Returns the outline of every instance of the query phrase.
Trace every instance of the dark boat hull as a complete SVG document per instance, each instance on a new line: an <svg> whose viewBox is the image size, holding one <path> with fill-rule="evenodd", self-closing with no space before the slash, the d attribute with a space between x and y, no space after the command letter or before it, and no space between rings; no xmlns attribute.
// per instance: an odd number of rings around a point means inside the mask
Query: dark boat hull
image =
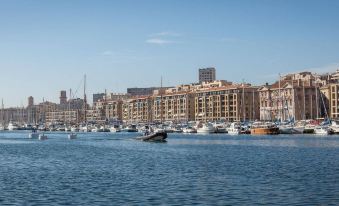
<svg viewBox="0 0 339 206"><path fill-rule="evenodd" d="M167 133L165 132L158 132L156 133L144 136L138 137L135 139L143 141L156 142L162 142L166 141L167 135Z"/></svg>

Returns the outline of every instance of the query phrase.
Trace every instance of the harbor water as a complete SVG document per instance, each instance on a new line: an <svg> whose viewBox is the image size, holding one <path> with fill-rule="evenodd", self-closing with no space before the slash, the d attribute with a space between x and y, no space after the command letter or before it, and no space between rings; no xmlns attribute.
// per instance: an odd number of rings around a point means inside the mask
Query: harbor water
<svg viewBox="0 0 339 206"><path fill-rule="evenodd" d="M76 140L68 140L66 133L46 133L49 140L41 141L28 138L28 132L1 132L0 137L0 205L165 205L324 205L339 205L339 136L293 135L260 136L242 135L238 136L222 135L199 135L169 134L167 143L150 143L133 140L139 134L107 133L79 133Z"/></svg>

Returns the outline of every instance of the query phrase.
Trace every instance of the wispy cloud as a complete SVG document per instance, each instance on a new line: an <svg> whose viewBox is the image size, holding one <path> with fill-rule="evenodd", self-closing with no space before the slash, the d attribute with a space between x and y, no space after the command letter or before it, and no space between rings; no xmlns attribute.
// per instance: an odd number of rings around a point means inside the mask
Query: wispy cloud
<svg viewBox="0 0 339 206"><path fill-rule="evenodd" d="M176 43L180 42L177 40L183 35L181 34L176 32L168 31L161 31L163 32L154 33L149 35L149 37L146 41L146 43L157 45L164 45Z"/></svg>
<svg viewBox="0 0 339 206"><path fill-rule="evenodd" d="M167 37L178 37L183 35L181 34L176 32L166 31L161 31L163 32L154 33L149 36L154 37L162 37L166 36Z"/></svg>
<svg viewBox="0 0 339 206"><path fill-rule="evenodd" d="M146 42L147 43L159 45L162 45L175 43L175 41L163 39L161 38L150 38L152 39L147 39Z"/></svg>
<svg viewBox="0 0 339 206"><path fill-rule="evenodd" d="M112 51L108 50L104 51L100 54L103 56L113 56L116 54Z"/></svg>

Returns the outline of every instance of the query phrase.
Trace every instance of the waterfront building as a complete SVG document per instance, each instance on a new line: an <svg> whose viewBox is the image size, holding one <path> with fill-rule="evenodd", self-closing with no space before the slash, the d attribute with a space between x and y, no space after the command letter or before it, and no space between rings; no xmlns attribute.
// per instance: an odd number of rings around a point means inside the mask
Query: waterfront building
<svg viewBox="0 0 339 206"><path fill-rule="evenodd" d="M122 120L127 123L136 123L141 122L145 123L152 122L152 120L153 122L151 108L152 110L152 97L150 96L141 96L137 97L133 97L127 100L123 101L122 106Z"/></svg>
<svg viewBox="0 0 339 206"><path fill-rule="evenodd" d="M103 100L98 100L98 101L94 103L93 108L94 109L98 111L97 114L101 114L101 120L110 121L121 121L122 119L122 103L123 101L119 99L113 100L107 100L101 99Z"/></svg>
<svg viewBox="0 0 339 206"><path fill-rule="evenodd" d="M67 102L67 98L66 91L62 90L61 92L60 90L60 95L59 100L60 98L60 104L66 104Z"/></svg>
<svg viewBox="0 0 339 206"><path fill-rule="evenodd" d="M46 123L49 124L54 124L58 123L63 124L75 124L79 123L80 111L78 110L63 110L65 111L59 110L55 110L57 111L50 111L46 112Z"/></svg>
<svg viewBox="0 0 339 206"><path fill-rule="evenodd" d="M157 122L169 121L176 122L185 122L194 120L194 94L190 90L182 91L172 90L168 90L165 92L157 92L153 97L153 106L152 110L153 120Z"/></svg>
<svg viewBox="0 0 339 206"><path fill-rule="evenodd" d="M90 109L86 109L86 122L105 122L104 115L104 111L96 108L92 108ZM82 119L84 118L83 116Z"/></svg>
<svg viewBox="0 0 339 206"><path fill-rule="evenodd" d="M29 96L28 99L28 107L33 107L34 105L34 98L31 96Z"/></svg>
<svg viewBox="0 0 339 206"><path fill-rule="evenodd" d="M149 87L147 88L127 88L127 94L131 96L148 96L153 95L154 91L157 90L162 89L160 88L166 89L171 88L173 87Z"/></svg>
<svg viewBox="0 0 339 206"><path fill-rule="evenodd" d="M100 100L104 99L104 98L106 94L104 93L97 93L93 94L93 104Z"/></svg>
<svg viewBox="0 0 339 206"><path fill-rule="evenodd" d="M321 112L322 112L324 117L329 117L332 119L339 119L339 71L338 69L335 73L331 74L324 75L326 80L327 84L321 86L320 88L321 96L320 102L321 108L320 106Z"/></svg>
<svg viewBox="0 0 339 206"><path fill-rule="evenodd" d="M322 114L319 109L320 102L319 101L320 97L319 88L316 83L316 76L309 72L300 72L302 73L290 74L283 77L278 81L271 85L266 84L259 89L260 105L260 119L267 121L275 120L279 120L283 121L292 119L296 120L311 119L320 118Z"/></svg>
<svg viewBox="0 0 339 206"><path fill-rule="evenodd" d="M206 82L212 82L216 80L216 71L214 67L209 67L207 68L203 68L199 69L199 83Z"/></svg>
<svg viewBox="0 0 339 206"><path fill-rule="evenodd" d="M195 92L195 120L207 122L208 121L214 121L223 120L232 122L235 121L241 121L254 120L259 118L259 116L258 87L254 87L248 84L244 84L238 85L232 85L217 87L204 88Z"/></svg>

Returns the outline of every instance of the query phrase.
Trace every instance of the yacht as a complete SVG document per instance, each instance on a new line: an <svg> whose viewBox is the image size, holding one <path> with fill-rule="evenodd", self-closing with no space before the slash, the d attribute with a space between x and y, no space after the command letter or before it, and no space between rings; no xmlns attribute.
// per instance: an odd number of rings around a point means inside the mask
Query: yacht
<svg viewBox="0 0 339 206"><path fill-rule="evenodd" d="M91 130L89 126L88 125L84 125L86 126L81 127L81 131L84 132L91 132Z"/></svg>
<svg viewBox="0 0 339 206"><path fill-rule="evenodd" d="M274 135L279 134L279 128L274 124L270 122L266 123L258 122L256 122L252 124L251 130L251 134L254 135Z"/></svg>
<svg viewBox="0 0 339 206"><path fill-rule="evenodd" d="M138 132L138 130L136 126L137 125L130 125L126 127L121 131L126 132Z"/></svg>
<svg viewBox="0 0 339 206"><path fill-rule="evenodd" d="M72 126L71 128L71 132L79 132L79 128L76 126Z"/></svg>
<svg viewBox="0 0 339 206"><path fill-rule="evenodd" d="M339 121L332 121L330 128L333 130L333 133L338 134L339 134Z"/></svg>
<svg viewBox="0 0 339 206"><path fill-rule="evenodd" d="M120 132L121 132L121 130L119 126L120 125L114 125L112 126L111 126L109 130L111 130L109 131L113 133Z"/></svg>
<svg viewBox="0 0 339 206"><path fill-rule="evenodd" d="M65 130L66 132L70 132L71 131L71 127L69 126L65 126Z"/></svg>
<svg viewBox="0 0 339 206"><path fill-rule="evenodd" d="M9 131L18 130L19 127L18 126L16 123L10 122L8 126L8 129Z"/></svg>
<svg viewBox="0 0 339 206"><path fill-rule="evenodd" d="M213 125L209 124L203 124L203 126L197 129L197 133L201 133L206 134L215 133L215 129L214 129Z"/></svg>
<svg viewBox="0 0 339 206"><path fill-rule="evenodd" d="M99 128L99 132L110 132L110 129L105 126L107 125L104 125Z"/></svg>
<svg viewBox="0 0 339 206"><path fill-rule="evenodd" d="M304 133L305 127L303 126L298 126L290 124L286 125L281 125L279 126L279 130L280 134L300 134Z"/></svg>
<svg viewBox="0 0 339 206"><path fill-rule="evenodd" d="M234 135L238 135L241 134L241 125L238 123L233 122L227 130L228 134Z"/></svg>
<svg viewBox="0 0 339 206"><path fill-rule="evenodd" d="M326 126L316 126L314 129L314 133L320 135L329 135L334 133L332 129L330 127Z"/></svg>
<svg viewBox="0 0 339 206"><path fill-rule="evenodd" d="M190 126L183 128L183 133L197 133L197 130L193 127Z"/></svg>

